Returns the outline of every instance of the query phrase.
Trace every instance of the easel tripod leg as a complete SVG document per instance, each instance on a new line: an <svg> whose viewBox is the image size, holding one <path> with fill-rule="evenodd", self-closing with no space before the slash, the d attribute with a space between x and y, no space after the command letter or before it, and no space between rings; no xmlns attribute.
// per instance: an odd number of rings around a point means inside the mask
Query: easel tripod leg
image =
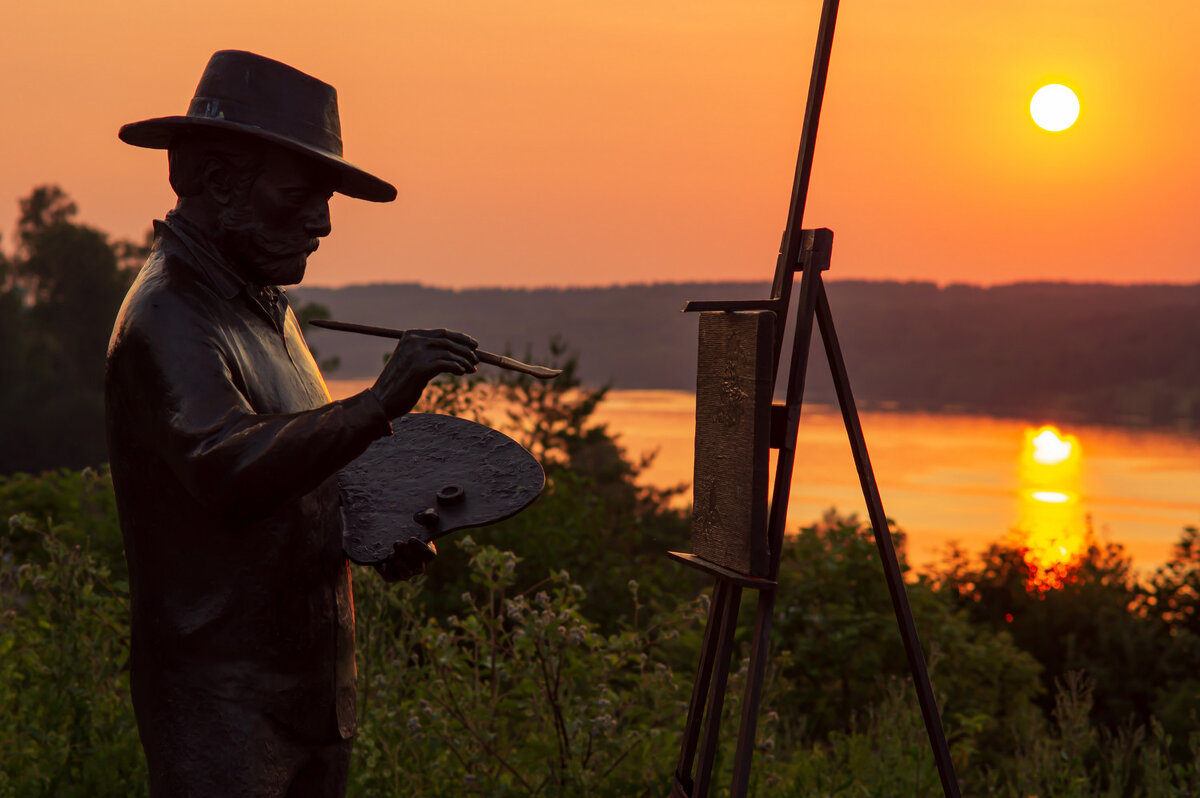
<svg viewBox="0 0 1200 798"><path fill-rule="evenodd" d="M770 641L770 628L774 611L775 589L763 589L759 593L749 670L746 683L730 794L731 798L743 798L747 795L755 741L756 727L765 675Z"/></svg>
<svg viewBox="0 0 1200 798"><path fill-rule="evenodd" d="M676 768L675 779L684 795L690 795L693 787L692 771L700 738L701 724L705 715L706 706L713 706L708 701L709 689L721 639L728 624L726 619L732 612L734 625L736 625L737 605L731 607L729 595L734 586L719 577L714 584L708 617L701 646L701 654L687 715L680 755ZM678 794L678 790L673 790L672 795Z"/></svg>
<svg viewBox="0 0 1200 798"><path fill-rule="evenodd" d="M720 598L723 606L720 613L720 625L708 649L713 658L705 713L696 766L696 775L689 798L707 798L713 765L718 747L719 731L732 650L737 624L742 588L735 584L718 579L718 585L724 585Z"/></svg>
<svg viewBox="0 0 1200 798"><path fill-rule="evenodd" d="M850 386L848 374L834 327L832 315L823 282L818 281L816 303L817 320L826 352L879 552L926 728L930 740L944 793L949 798L959 798L960 793L948 746L928 674L887 520L877 486Z"/></svg>

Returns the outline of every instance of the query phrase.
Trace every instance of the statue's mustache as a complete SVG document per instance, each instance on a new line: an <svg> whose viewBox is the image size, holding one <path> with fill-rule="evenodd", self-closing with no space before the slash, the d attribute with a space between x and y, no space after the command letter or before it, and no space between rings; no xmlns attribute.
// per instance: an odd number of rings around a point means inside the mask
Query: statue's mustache
<svg viewBox="0 0 1200 798"><path fill-rule="evenodd" d="M319 246L319 240L315 238L284 237L275 237L264 234L261 228L249 231L259 249L264 253L275 256L285 256L303 253L307 255L317 250Z"/></svg>
<svg viewBox="0 0 1200 798"><path fill-rule="evenodd" d="M252 217L244 207L230 207L223 210L219 217L226 236L251 240L259 251L267 256L280 257L302 254L308 255L317 250L319 246L319 239L306 235L284 236L276 235L266 232L263 225Z"/></svg>

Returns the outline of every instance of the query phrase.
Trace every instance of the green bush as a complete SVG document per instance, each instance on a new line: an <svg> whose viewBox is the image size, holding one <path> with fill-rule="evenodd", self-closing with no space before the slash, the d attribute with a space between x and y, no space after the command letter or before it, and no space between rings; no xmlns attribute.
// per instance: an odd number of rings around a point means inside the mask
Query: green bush
<svg viewBox="0 0 1200 798"><path fill-rule="evenodd" d="M420 617L417 584L396 591L374 579L360 580L358 588L361 725L356 747L355 790L359 795L486 796L659 795L666 791L667 766L678 741L676 722L686 708L687 686L660 656L662 645L699 616L695 602L666 615L645 617L633 582L625 595L636 623L607 635L579 612L582 588L561 571L528 591L514 592L520 569L516 555L465 539L460 544L468 556L472 589L458 597L459 611L445 618Z"/></svg>
<svg viewBox="0 0 1200 798"><path fill-rule="evenodd" d="M24 523L10 522L5 542L6 549L19 561L46 561L47 553L41 544L41 531L52 526L58 539L67 544L85 546L121 579L126 573L122 539L116 511L116 502L109 470L106 466L99 469L85 468L81 470L60 469L35 475L21 473L0 477L0 521L22 516Z"/></svg>
<svg viewBox="0 0 1200 798"><path fill-rule="evenodd" d="M31 562L20 562L7 547L0 546L0 610L3 620L0 630L0 796L124 797L146 794L144 764L129 698L128 671L128 585L112 578L108 564L81 545L68 543L80 530L39 524L17 516L10 521L10 531L33 543Z"/></svg>
<svg viewBox="0 0 1200 798"><path fill-rule="evenodd" d="M846 732L865 713L886 701L896 681L909 678L908 666L872 532L853 517L843 518L831 513L822 521L786 538L781 560L779 596L773 633L777 649L775 660L781 678L771 706L784 718L783 729L798 744L822 739L834 732ZM1007 632L976 624L927 578L909 583L907 591L946 727L961 766L967 771L1012 752L1014 743L1006 732L1013 719L1027 711L1039 690L1037 661L1016 646ZM902 571L906 571L902 532L894 532Z"/></svg>
<svg viewBox="0 0 1200 798"><path fill-rule="evenodd" d="M684 592L676 608L652 608L627 578L620 597L606 597L614 629L605 629L584 611L585 590L566 573L540 571L514 554L464 538L451 548L466 558L460 595L441 597L447 612L430 611L427 580L387 586L368 569L357 569L356 600L359 634L361 723L352 775L352 795L664 795L678 747L704 605ZM785 554L777 648L772 660L752 786L755 795L936 795L937 779L886 601L872 595L881 583L864 530L851 520L832 517L792 539ZM98 553L76 543L80 528L16 516L7 539L24 541L22 558L4 545L0 583L0 796L144 795L145 773L129 703L127 675L127 588ZM911 585L914 609L925 640L935 640L930 663L966 794L1016 796L1192 795L1200 788L1200 735L1173 735L1158 724L1112 730L1093 724L1093 682L1073 676L1061 682L1049 720L1031 709L1036 669L1003 632L970 623L929 581ZM23 481L21 491L55 507L84 506L80 498L55 495L92 491L99 476L50 474L40 488ZM745 662L731 677L724 729L733 734ZM1172 693L1178 712L1187 714L1194 684L1179 682ZM728 738L717 764L717 795L729 779Z"/></svg>

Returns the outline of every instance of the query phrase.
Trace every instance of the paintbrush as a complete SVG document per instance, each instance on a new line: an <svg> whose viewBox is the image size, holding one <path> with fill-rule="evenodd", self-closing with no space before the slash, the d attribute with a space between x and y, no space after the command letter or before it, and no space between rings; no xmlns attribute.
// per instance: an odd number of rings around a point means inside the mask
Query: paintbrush
<svg viewBox="0 0 1200 798"><path fill-rule="evenodd" d="M562 374L561 370L542 366L526 364L512 358L477 349L475 353L480 362L526 374L544 380L552 379ZM407 331L380 327L321 319L308 321L312 325L323 328L394 339L398 339Z"/></svg>

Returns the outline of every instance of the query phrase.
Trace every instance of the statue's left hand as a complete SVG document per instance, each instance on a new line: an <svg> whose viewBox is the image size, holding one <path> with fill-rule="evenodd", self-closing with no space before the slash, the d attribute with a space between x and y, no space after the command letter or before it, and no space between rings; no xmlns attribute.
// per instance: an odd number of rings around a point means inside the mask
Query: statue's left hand
<svg viewBox="0 0 1200 798"><path fill-rule="evenodd" d="M391 556L374 566L385 581L392 582L407 580L424 572L426 565L436 557L436 548L433 543L427 543L415 537L405 542L395 542Z"/></svg>

